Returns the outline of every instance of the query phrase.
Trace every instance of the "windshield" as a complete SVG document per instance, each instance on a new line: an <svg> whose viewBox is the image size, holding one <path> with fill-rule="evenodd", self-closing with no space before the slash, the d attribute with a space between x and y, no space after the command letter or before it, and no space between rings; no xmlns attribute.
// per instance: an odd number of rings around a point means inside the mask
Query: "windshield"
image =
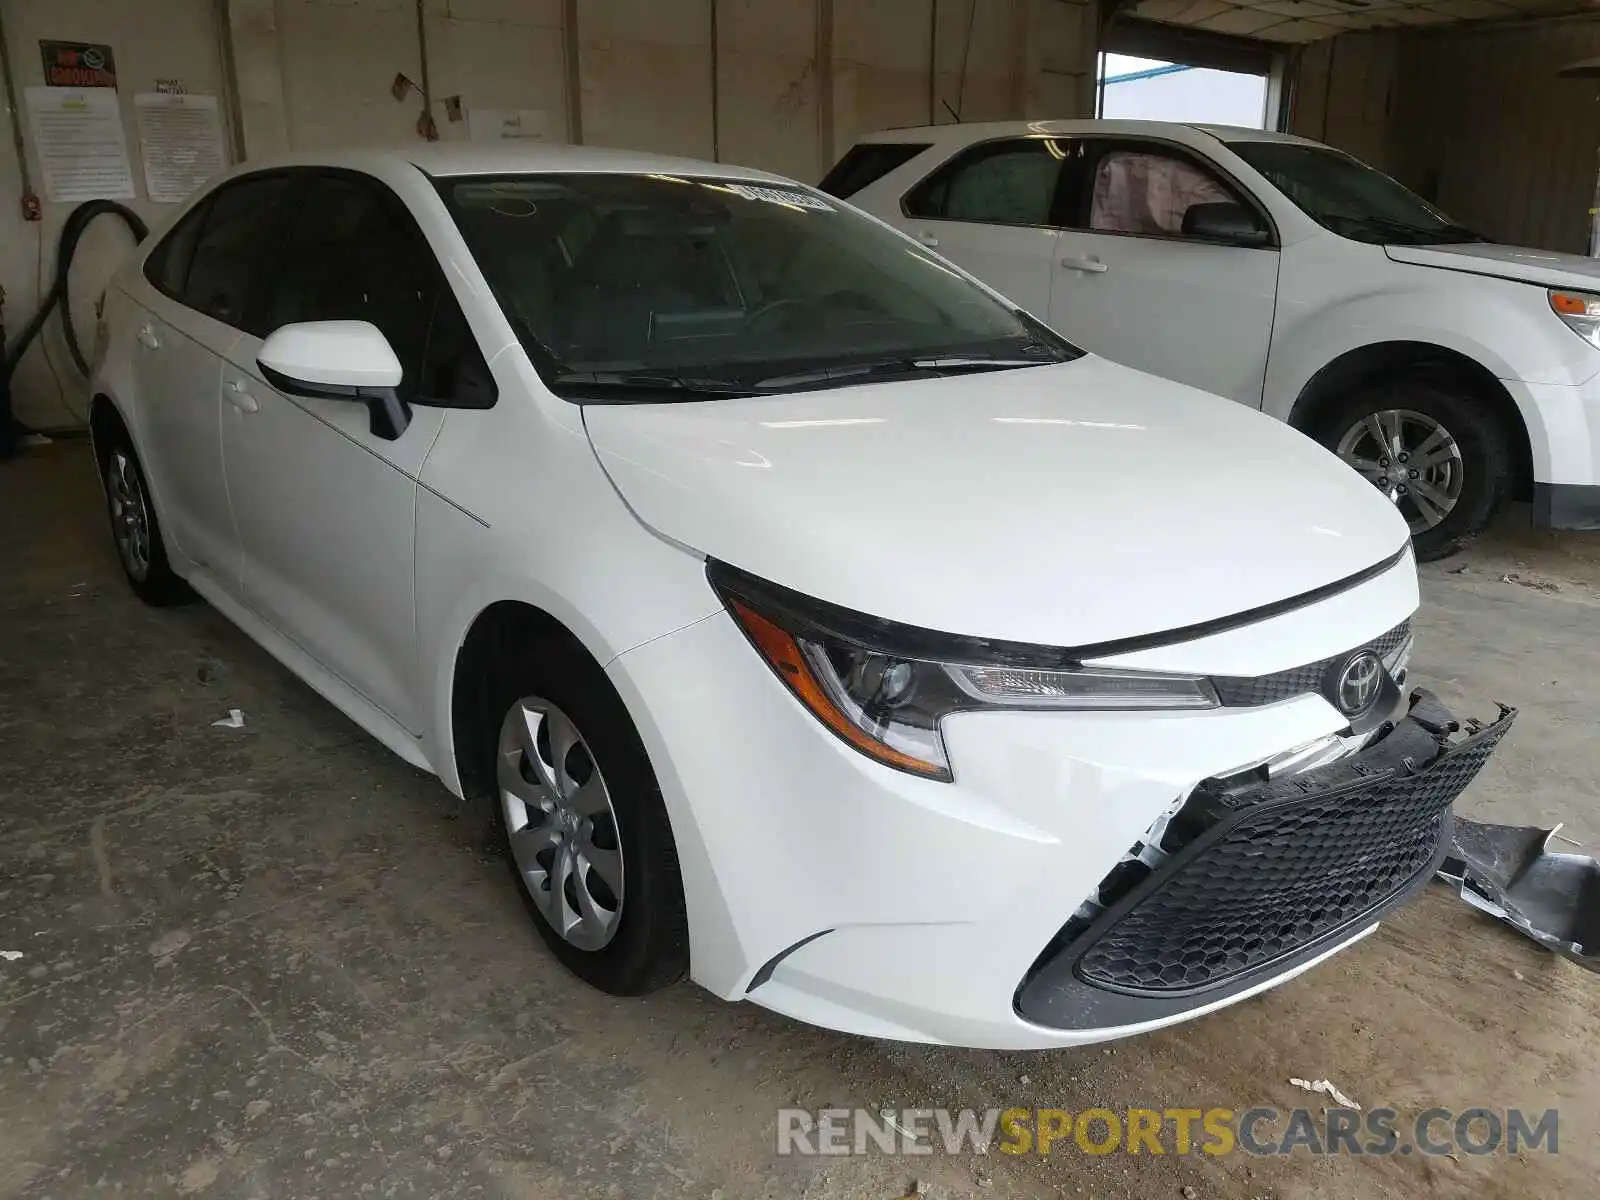
<svg viewBox="0 0 1600 1200"><path fill-rule="evenodd" d="M709 393L835 386L878 372L906 375L1027 366L1068 360L1081 353L1036 321L1008 307L924 249L827 197L799 188L675 176L582 173L449 178L437 181L445 202L538 370L557 393L585 399L627 399L616 390L677 390L685 400Z"/></svg>
<svg viewBox="0 0 1600 1200"><path fill-rule="evenodd" d="M1326 147L1276 142L1233 142L1228 147L1256 169L1312 219L1336 234L1358 241L1377 244L1439 244L1486 240L1450 219L1396 181L1352 157Z"/></svg>

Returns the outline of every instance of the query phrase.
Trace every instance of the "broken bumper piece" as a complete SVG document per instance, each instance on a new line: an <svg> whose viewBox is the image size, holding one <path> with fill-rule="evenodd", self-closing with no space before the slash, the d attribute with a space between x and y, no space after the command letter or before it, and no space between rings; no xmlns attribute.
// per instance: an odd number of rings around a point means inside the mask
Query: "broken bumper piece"
<svg viewBox="0 0 1600 1200"><path fill-rule="evenodd" d="M1551 829L1483 823L1457 817L1450 851L1436 876L1457 890L1465 902L1507 923L1536 942L1592 971L1600 971L1600 865L1593 856L1551 849L1551 842L1559 838L1559 825Z"/></svg>
<svg viewBox="0 0 1600 1200"><path fill-rule="evenodd" d="M1514 720L1514 710L1503 707L1490 724L1458 722L1430 692L1413 691L1403 717L1364 749L1324 766L1273 779L1260 769L1202 782L1163 828L1154 831L1101 883L1093 913L1075 915L1045 949L1017 990L1015 1005L1021 1016L1042 1025L1066 1028L1137 1024L1200 1008L1277 978L1347 942L1399 905L1433 876L1451 845L1451 804L1470 783Z"/></svg>

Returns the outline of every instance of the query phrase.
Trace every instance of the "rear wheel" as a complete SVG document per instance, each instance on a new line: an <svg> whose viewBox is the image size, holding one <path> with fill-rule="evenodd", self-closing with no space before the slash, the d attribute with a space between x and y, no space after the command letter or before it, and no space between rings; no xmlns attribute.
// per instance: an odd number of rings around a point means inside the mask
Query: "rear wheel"
<svg viewBox="0 0 1600 1200"><path fill-rule="evenodd" d="M1424 379L1412 378L1391 381L1353 392L1331 410L1319 430L1319 439L1393 502L1408 522L1417 558L1425 561L1441 558L1460 550L1484 530L1509 493L1511 470L1510 443L1495 414L1476 397Z"/></svg>
<svg viewBox="0 0 1600 1200"><path fill-rule="evenodd" d="M184 603L194 598L191 589L171 570L161 531L142 468L125 430L119 426L109 430L99 455L112 535L124 574L135 593L148 604L159 607Z"/></svg>
<svg viewBox="0 0 1600 1200"><path fill-rule="evenodd" d="M688 966L687 920L674 843L657 782L637 733L621 701L599 667L581 648L560 637L541 640L532 652L501 670L489 711L499 716L491 767L482 777L493 781L499 840L535 926L552 953L575 974L600 990L621 996L647 993L680 979Z"/></svg>

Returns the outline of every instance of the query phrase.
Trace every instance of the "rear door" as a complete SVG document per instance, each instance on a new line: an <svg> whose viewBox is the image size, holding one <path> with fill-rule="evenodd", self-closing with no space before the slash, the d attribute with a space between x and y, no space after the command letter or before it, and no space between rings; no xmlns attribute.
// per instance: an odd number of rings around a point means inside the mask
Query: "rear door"
<svg viewBox="0 0 1600 1200"><path fill-rule="evenodd" d="M1060 138L1018 137L985 142L964 150L907 194L893 223L1042 319L1048 316L1058 233L1054 223L1061 188L1064 153Z"/></svg>
<svg viewBox="0 0 1600 1200"><path fill-rule="evenodd" d="M224 474L220 437L222 361L240 334L246 300L272 238L288 180L280 174L247 176L222 186L180 223L145 263L147 289L141 289L136 372L140 396L139 417L146 438L143 450L162 504L167 530L183 555L231 591L239 585L239 549Z"/></svg>
<svg viewBox="0 0 1600 1200"><path fill-rule="evenodd" d="M1270 232L1268 217L1245 191L1210 162L1187 148L1156 140L1085 138L1078 153L1051 285L1050 323L1077 344L1108 358L1259 408L1275 307L1279 257L1274 240L1258 248L1220 242L1185 233L1184 214L1193 205L1226 202L1246 205Z"/></svg>

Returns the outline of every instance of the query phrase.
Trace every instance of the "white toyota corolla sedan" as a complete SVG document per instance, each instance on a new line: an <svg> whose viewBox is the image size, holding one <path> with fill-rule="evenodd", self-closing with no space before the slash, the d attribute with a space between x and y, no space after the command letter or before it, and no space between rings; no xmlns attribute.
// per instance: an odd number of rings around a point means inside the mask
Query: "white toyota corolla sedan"
<svg viewBox="0 0 1600 1200"><path fill-rule="evenodd" d="M1043 1047L1127 1036L1212 1010L1291 977L1361 937L1431 873L1448 840L1451 806L1510 722L1459 727L1429 694L1404 688L1418 590L1404 519L1360 476L1297 432L1241 406L1089 356L910 238L811 188L747 169L596 150L423 147L248 165L198 195L113 283L94 377L93 436L121 562L135 591L154 604L202 595L376 738L465 798L492 803L535 925L560 962L609 993L639 994L688 974L716 994L858 1034L993 1047Z"/></svg>

